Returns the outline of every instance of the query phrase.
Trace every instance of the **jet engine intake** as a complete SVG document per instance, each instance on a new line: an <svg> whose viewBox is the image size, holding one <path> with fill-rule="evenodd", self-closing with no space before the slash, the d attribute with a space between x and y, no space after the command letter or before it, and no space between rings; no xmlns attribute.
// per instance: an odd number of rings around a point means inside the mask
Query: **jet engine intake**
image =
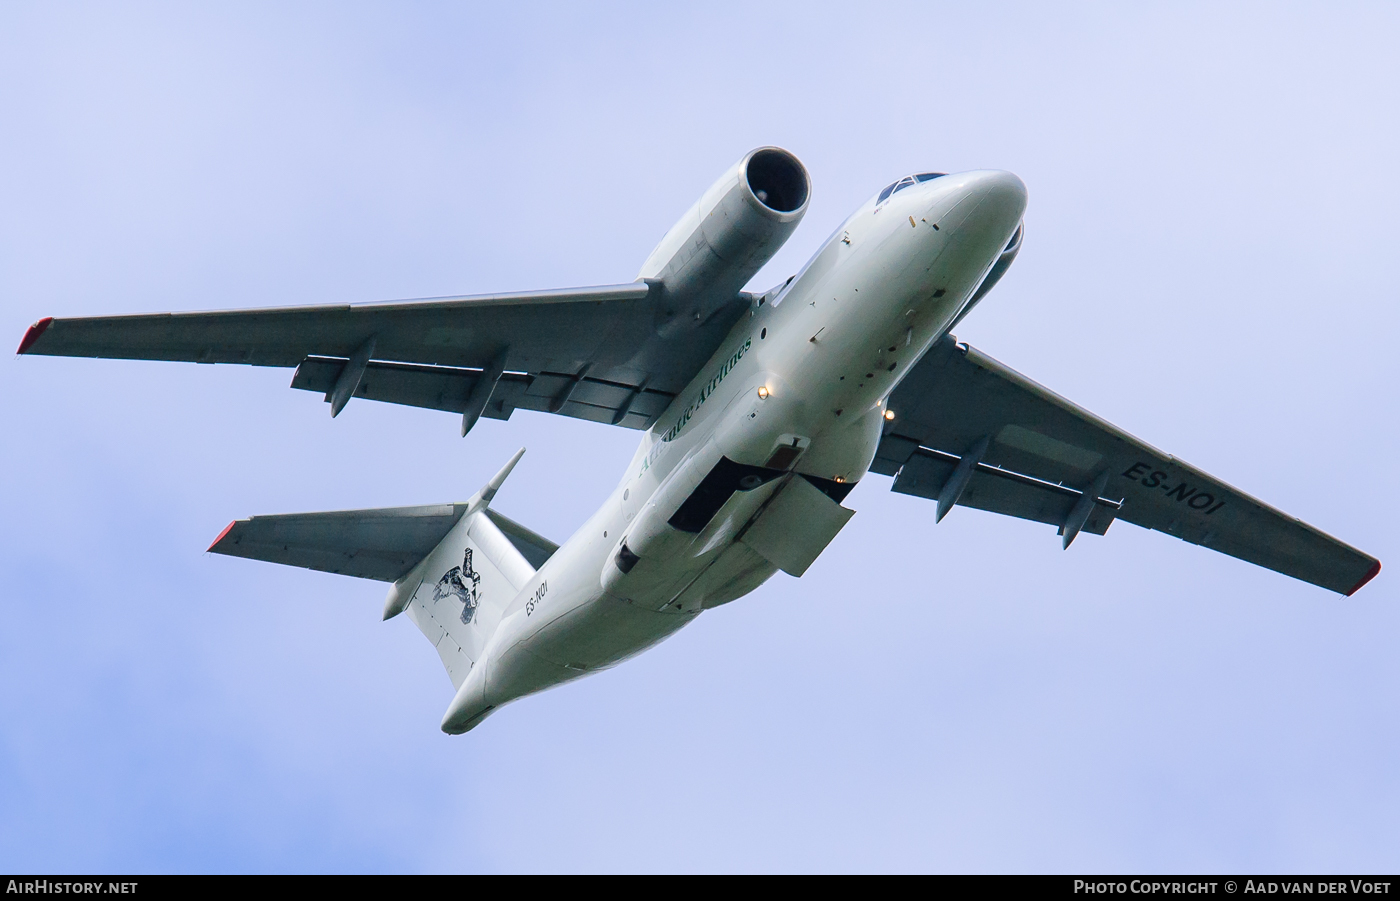
<svg viewBox="0 0 1400 901"><path fill-rule="evenodd" d="M643 266L638 278L661 283L662 290L656 329L667 337L701 322L728 305L791 235L807 211L811 183L804 165L788 151L772 146L752 150L714 183L685 215L670 229Z"/></svg>

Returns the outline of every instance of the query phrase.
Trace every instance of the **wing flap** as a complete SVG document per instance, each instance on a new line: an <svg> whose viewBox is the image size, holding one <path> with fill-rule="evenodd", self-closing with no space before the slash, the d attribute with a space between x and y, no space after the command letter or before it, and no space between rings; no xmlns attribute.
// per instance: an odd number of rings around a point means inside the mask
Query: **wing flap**
<svg viewBox="0 0 1400 901"><path fill-rule="evenodd" d="M957 506L965 506L1014 517L1059 526L1065 522L1083 492L1045 482L983 463L978 465L966 488L959 497ZM892 489L896 492L936 500L960 460L954 455L920 448L898 470ZM1118 512L1118 505L1110 500L1097 497L1095 507L1080 531L1100 535L1105 533Z"/></svg>
<svg viewBox="0 0 1400 901"><path fill-rule="evenodd" d="M555 374L503 373L482 416L505 420L517 409L557 413L579 419L645 430L668 406L674 395L606 381ZM354 393L356 397L461 414L482 371L478 369L399 363L371 362ZM326 401L347 360L327 357L308 357L298 366L290 387L326 394Z"/></svg>
<svg viewBox="0 0 1400 901"><path fill-rule="evenodd" d="M1115 518L1174 536L1341 593L1352 593L1379 570L1378 560L1151 446L986 355L948 336L926 354L890 396L889 408L897 413L878 449L871 471L893 475L914 460L914 475L927 468L926 479L948 479L927 457L956 461L986 437L990 443L967 494L991 467L1080 494L1098 479L1105 479L1101 498L1119 503ZM1050 522L1057 507L1043 499L1037 515ZM1031 509L1007 500L997 512ZM938 497L936 487L916 492L925 497Z"/></svg>
<svg viewBox="0 0 1400 901"><path fill-rule="evenodd" d="M459 413L463 410L471 390L480 376L481 370L393 363L373 362L366 367L365 375L354 393L356 397ZM291 387L325 394L329 403L330 393L347 361L343 359L320 357L308 357L299 364L294 374Z"/></svg>

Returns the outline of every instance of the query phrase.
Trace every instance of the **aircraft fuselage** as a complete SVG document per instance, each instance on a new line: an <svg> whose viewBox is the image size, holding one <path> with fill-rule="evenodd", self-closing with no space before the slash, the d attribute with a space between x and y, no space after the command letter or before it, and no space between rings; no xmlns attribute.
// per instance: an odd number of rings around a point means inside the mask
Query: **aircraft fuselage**
<svg viewBox="0 0 1400 901"><path fill-rule="evenodd" d="M999 171L974 171L934 178L870 200L845 221L796 277L755 301L708 363L643 438L615 491L595 514L545 563L505 610L480 660L467 675L442 722L445 732L464 732L501 704L619 662L659 642L706 610L753 591L782 567L799 574L851 514L838 503L869 468L885 423L887 397L916 361L960 318L1020 224L1026 203L1025 187L1015 175Z"/></svg>
<svg viewBox="0 0 1400 901"><path fill-rule="evenodd" d="M753 149L719 177L662 237L630 284L355 305L40 319L23 335L19 354L296 366L291 387L322 393L333 417L354 397L455 412L465 437L478 422L529 409L647 431L609 499L562 547L490 506L525 448L465 503L269 515L234 521L210 545L210 552L389 582L383 619L406 614L434 647L456 690L440 728L453 734L469 731L501 704L616 664L662 640L706 610L747 595L779 571L801 577L848 522L847 493L868 473L892 476L891 491L936 502L933 522L960 505L1056 527L1061 548L1122 520L1350 596L1378 575L1381 561L1150 445L951 335L961 320L997 283L1020 252L1026 191L1018 177L1003 171L913 174L891 183L848 217L798 274L761 296L744 290L797 228L810 206L811 179L795 155L772 145Z"/></svg>

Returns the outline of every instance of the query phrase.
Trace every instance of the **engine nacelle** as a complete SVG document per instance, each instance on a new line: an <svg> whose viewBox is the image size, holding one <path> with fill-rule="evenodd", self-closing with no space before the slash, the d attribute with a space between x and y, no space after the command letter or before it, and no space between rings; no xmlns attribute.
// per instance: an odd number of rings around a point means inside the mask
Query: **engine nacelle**
<svg viewBox="0 0 1400 901"><path fill-rule="evenodd" d="M706 191L697 203L671 228L641 268L639 279L659 280L663 288L657 328L663 334L673 334L702 321L732 301L736 295L784 243L805 215L810 194L810 181L805 167L791 153L776 147L762 147L747 154Z"/></svg>

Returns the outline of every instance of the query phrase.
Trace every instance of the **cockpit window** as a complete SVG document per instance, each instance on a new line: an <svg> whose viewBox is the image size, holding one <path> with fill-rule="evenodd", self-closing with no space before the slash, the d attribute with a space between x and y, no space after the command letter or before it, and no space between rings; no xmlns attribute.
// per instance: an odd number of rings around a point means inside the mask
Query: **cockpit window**
<svg viewBox="0 0 1400 901"><path fill-rule="evenodd" d="M915 184L923 183L943 176L947 173L930 172L907 176L883 189L878 196L876 203L877 206L886 201L891 195Z"/></svg>

